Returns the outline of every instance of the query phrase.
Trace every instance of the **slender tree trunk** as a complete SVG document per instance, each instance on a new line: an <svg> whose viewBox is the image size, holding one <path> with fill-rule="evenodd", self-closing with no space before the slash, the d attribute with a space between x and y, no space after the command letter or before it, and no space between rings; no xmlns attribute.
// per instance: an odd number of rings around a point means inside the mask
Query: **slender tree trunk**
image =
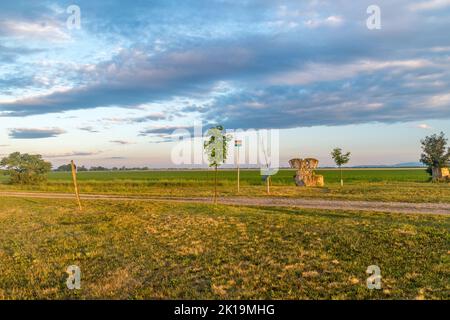
<svg viewBox="0 0 450 320"><path fill-rule="evenodd" d="M340 167L340 171L341 181L341 187L343 187L343 178L342 167Z"/></svg>
<svg viewBox="0 0 450 320"><path fill-rule="evenodd" d="M214 190L214 204L218 203L217 202L217 164L215 167L215 175Z"/></svg>

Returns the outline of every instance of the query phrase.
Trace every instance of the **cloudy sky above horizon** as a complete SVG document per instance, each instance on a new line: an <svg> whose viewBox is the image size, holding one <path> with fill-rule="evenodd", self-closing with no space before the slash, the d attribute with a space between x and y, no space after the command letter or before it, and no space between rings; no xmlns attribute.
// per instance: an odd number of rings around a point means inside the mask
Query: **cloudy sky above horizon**
<svg viewBox="0 0 450 320"><path fill-rule="evenodd" d="M227 0L189 1L33 1L18 0L0 3L0 155L16 151L42 154L56 165L75 159L81 165L170 167L175 129L190 129L196 121L206 126L219 122L229 129L280 129L281 144L280 153L282 165L294 157L316 157L325 165L331 165L330 150L337 145L353 152L352 165L373 164L391 164L417 161L420 153L419 141L426 135L442 131L450 136L450 0L329 1ZM381 30L369 30L366 25L368 5L377 4L381 10ZM74 4L81 8L81 29L67 28L68 7Z"/></svg>

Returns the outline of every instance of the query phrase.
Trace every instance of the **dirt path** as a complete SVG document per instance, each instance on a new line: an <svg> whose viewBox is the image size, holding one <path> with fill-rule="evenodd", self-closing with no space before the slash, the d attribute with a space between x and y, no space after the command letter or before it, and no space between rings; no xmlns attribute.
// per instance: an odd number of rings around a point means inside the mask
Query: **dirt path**
<svg viewBox="0 0 450 320"><path fill-rule="evenodd" d="M219 203L230 205L282 207L292 207L318 209L337 210L371 211L397 213L440 214L446 214L450 215L450 204L442 203L416 203L394 202L356 201L295 198L279 198L271 197L259 198L237 197L227 197L225 198L219 198ZM146 201L153 202L157 201L164 202L197 203L212 203L211 198L199 197L181 197L177 198L173 197L139 197L91 194L86 194L81 196L82 200L99 200L122 201ZM49 199L74 199L73 194L59 193L10 192L0 192L0 197L38 198Z"/></svg>

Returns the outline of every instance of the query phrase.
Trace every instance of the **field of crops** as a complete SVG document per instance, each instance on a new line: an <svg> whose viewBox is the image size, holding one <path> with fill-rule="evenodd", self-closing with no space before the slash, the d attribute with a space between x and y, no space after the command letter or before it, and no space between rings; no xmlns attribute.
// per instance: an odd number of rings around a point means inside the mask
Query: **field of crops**
<svg viewBox="0 0 450 320"><path fill-rule="evenodd" d="M379 201L434 202L450 202L450 184L430 184L428 174L422 169L350 169L344 171L344 188L340 187L340 174L338 170L318 170L317 173L325 176L325 188L299 188L294 185L293 178L294 170L281 170L272 179L271 195L285 197L301 197ZM214 175L213 171L209 170L159 171L80 172L78 176L81 193L116 194L158 196L211 196L213 187ZM221 196L266 196L265 187L258 170L241 170L241 192L237 194L236 179L236 171L222 169L219 173L219 192ZM6 176L3 176L0 190L15 190L65 192L73 192L73 187L70 173L60 172L52 172L47 183L36 186L15 186L7 184Z"/></svg>
<svg viewBox="0 0 450 320"><path fill-rule="evenodd" d="M150 171L113 171L91 172L78 172L78 179L80 182L85 181L143 181L149 183L165 183L184 184L188 185L192 183L201 184L211 184L213 181L213 170L152 170ZM427 182L430 176L422 169L343 169L345 182L387 182L391 181L404 182ZM259 170L241 170L241 183L251 185L257 185L261 184L261 176ZM277 185L292 185L293 181L294 170L281 169L272 179L273 183ZM317 174L324 175L325 179L328 183L338 183L340 180L340 174L339 170L330 169L332 170L316 170ZM71 182L71 174L68 172L52 172L49 176L50 182ZM234 183L236 180L236 170L219 170L221 183ZM3 176L3 182L6 178Z"/></svg>

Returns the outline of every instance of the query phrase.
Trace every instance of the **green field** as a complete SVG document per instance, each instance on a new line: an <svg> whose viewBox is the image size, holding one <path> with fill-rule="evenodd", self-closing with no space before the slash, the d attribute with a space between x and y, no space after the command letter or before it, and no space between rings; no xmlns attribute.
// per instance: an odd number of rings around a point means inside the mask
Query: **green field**
<svg viewBox="0 0 450 320"><path fill-rule="evenodd" d="M242 207L163 203L86 201L86 211L75 211L73 201L0 198L0 299L78 299L99 298L152 299L382 299L450 299L450 220L448 216L437 216L367 213L356 212ZM67 276L65 270L70 264L81 267L81 290L67 290L65 283ZM374 264L381 268L382 290L370 290L366 287L367 267Z"/></svg>
<svg viewBox="0 0 450 320"><path fill-rule="evenodd" d="M136 181L145 182L151 184L159 184L170 183L183 185L202 184L212 184L213 174L212 170L152 170L150 171L113 171L91 172L78 172L78 179L80 182L97 181L117 181L121 182L128 181ZM429 176L424 169L343 169L345 181L350 183L357 182L387 182L391 181L402 182L428 182ZM251 185L261 185L261 178L259 170L241 170L241 180L242 184ZM274 185L291 185L293 181L294 170L281 169L273 178ZM338 183L340 180L340 174L339 170L329 169L331 170L316 170L317 174L322 174L328 183ZM50 182L71 182L71 174L68 172L52 172L49 176ZM220 178L222 183L234 183L236 179L236 170L220 170ZM4 175L1 181L7 181Z"/></svg>
<svg viewBox="0 0 450 320"><path fill-rule="evenodd" d="M10 198L0 198L0 299L89 299L93 298L136 299L450 299L450 215L425 215L329 210L256 207L133 201L83 200L84 210L79 212L73 200ZM318 170L325 178L325 188L300 188L293 185L294 170L281 170L274 178L270 196L354 200L425 202L450 202L450 183L431 184L425 171L416 169L374 170L353 169L344 171L345 186L341 188L339 170ZM81 193L161 197L189 197L212 196L214 174L211 170L156 171L80 172L78 176ZM219 174L219 193L223 197L240 196L266 197L265 186L257 170L242 170L241 175L241 194L236 191L236 171L222 170ZM35 191L74 192L70 174L52 172L47 183L35 186L9 185L5 176L1 178L0 191ZM82 269L82 289L73 291L66 288L66 267L76 265ZM382 290L369 290L366 285L368 265L379 265L382 273Z"/></svg>
<svg viewBox="0 0 450 320"><path fill-rule="evenodd" d="M450 183L430 184L428 174L422 169L353 169L344 171L345 188L340 187L340 174L338 170L318 170L317 173L325 176L325 188L297 188L293 182L294 170L280 170L278 174L273 177L272 195L283 197L309 197L314 198L385 201L426 202L450 202ZM78 177L81 193L95 193L158 196L211 196L213 187L213 172L210 170L156 171L90 172L79 172ZM219 191L221 196L266 196L265 187L258 170L242 170L241 175L242 192L238 195L236 185L236 171L224 170L219 172ZM70 173L52 172L47 183L37 186L14 186L7 184L7 178L3 175L0 186L0 190L17 190L67 192L73 191Z"/></svg>

